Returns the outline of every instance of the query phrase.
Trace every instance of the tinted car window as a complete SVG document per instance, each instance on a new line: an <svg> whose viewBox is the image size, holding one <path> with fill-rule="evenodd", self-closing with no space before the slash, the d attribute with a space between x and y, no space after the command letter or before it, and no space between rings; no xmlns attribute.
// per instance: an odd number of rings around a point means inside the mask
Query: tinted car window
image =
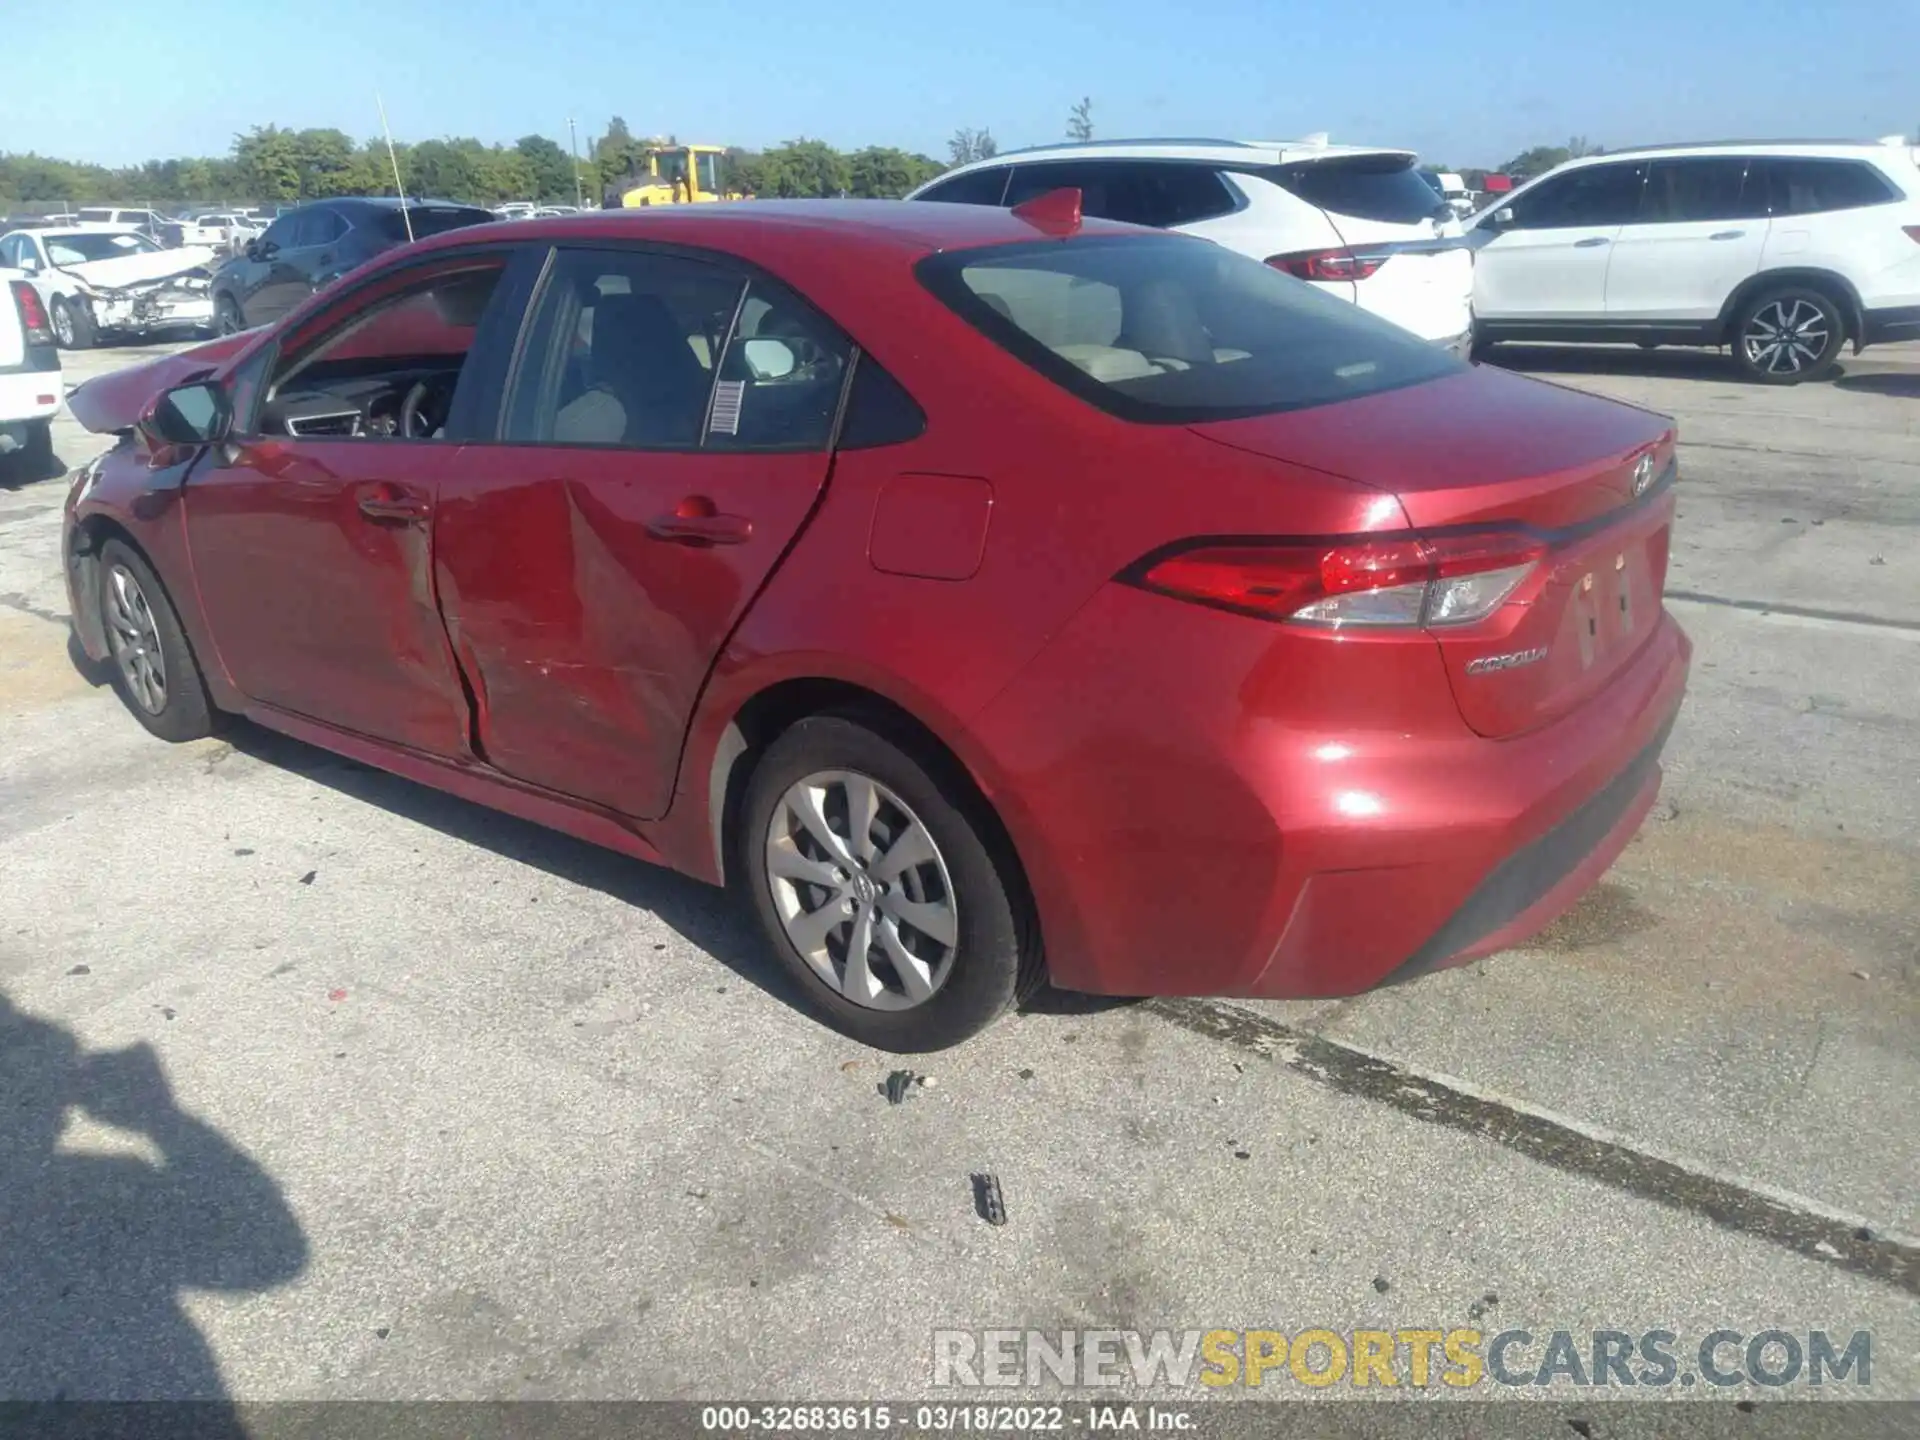
<svg viewBox="0 0 1920 1440"><path fill-rule="evenodd" d="M706 447L725 450L820 449L828 444L851 353L850 343L822 316L792 294L757 279L750 286L725 347L707 428Z"/></svg>
<svg viewBox="0 0 1920 1440"><path fill-rule="evenodd" d="M1422 178L1412 157L1388 154L1345 157L1310 163L1273 167L1259 172L1262 177L1315 206L1336 214L1391 223L1415 224L1452 213L1433 185Z"/></svg>
<svg viewBox="0 0 1920 1440"><path fill-rule="evenodd" d="M1045 377L1113 414L1144 423L1190 423L1308 407L1372 394L1459 373L1464 365L1410 333L1244 256L1182 237L1128 236L968 249L929 256L917 267L924 284L958 314Z"/></svg>
<svg viewBox="0 0 1920 1440"><path fill-rule="evenodd" d="M1512 228L1538 229L1620 224L1633 220L1637 213L1647 166L1634 163L1586 167L1549 180L1509 204L1513 214Z"/></svg>
<svg viewBox="0 0 1920 1440"><path fill-rule="evenodd" d="M1003 203L1011 207L1060 187L1080 189L1084 215L1156 228L1169 228L1231 213L1238 201L1210 166L1169 162L1090 160L1015 166Z"/></svg>
<svg viewBox="0 0 1920 1440"><path fill-rule="evenodd" d="M722 267L679 257L623 252L577 250L561 252L541 294L531 341L509 400L504 437L508 442L683 449L699 445L713 391L714 359L741 305L744 278ZM746 423L744 399L732 417L736 432Z"/></svg>
<svg viewBox="0 0 1920 1440"><path fill-rule="evenodd" d="M1822 213L1885 203L1897 197L1888 181L1869 164L1851 161L1790 157L1775 157L1756 161L1756 167L1765 171L1771 203L1771 213L1778 216Z"/></svg>
<svg viewBox="0 0 1920 1440"><path fill-rule="evenodd" d="M408 227L410 223L413 237L417 239L472 225L493 222L496 217L486 210L473 207L410 205L404 218L398 207L381 210L367 222L375 232L390 243L405 243L408 238Z"/></svg>
<svg viewBox="0 0 1920 1440"><path fill-rule="evenodd" d="M984 170L975 171L940 182L919 198L928 202L959 203L995 206L1000 204L1008 177L1007 167L992 167Z"/></svg>
<svg viewBox="0 0 1920 1440"><path fill-rule="evenodd" d="M288 216L275 220L266 230L261 238L263 243L270 244L284 250L292 247L294 240L296 217Z"/></svg>
<svg viewBox="0 0 1920 1440"><path fill-rule="evenodd" d="M1748 180L1749 161L1744 157L1700 157L1652 161L1650 166L1638 220L1643 223L1680 222L1764 217L1767 212L1765 185L1756 178L1752 184Z"/></svg>

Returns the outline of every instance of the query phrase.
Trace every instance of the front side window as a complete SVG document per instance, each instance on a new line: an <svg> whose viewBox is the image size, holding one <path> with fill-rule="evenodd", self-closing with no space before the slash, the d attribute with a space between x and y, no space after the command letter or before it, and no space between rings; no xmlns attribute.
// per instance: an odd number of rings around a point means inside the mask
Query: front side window
<svg viewBox="0 0 1920 1440"><path fill-rule="evenodd" d="M985 247L932 255L919 264L922 282L956 313L1048 379L1115 415L1135 422L1186 424L1297 409L1351 399L1460 373L1463 364L1402 329L1223 247L1181 237L1087 236L1072 241Z"/></svg>
<svg viewBox="0 0 1920 1440"><path fill-rule="evenodd" d="M446 425L481 320L506 265L499 257L467 257L438 264L429 273L388 277L354 299L345 313L333 311L318 321L310 335L297 336L274 371L259 409L262 432L312 438L372 438L422 441L446 438Z"/></svg>
<svg viewBox="0 0 1920 1440"><path fill-rule="evenodd" d="M1652 161L1638 218L1639 223L1670 223L1765 217L1767 209L1764 183L1748 183L1749 163L1744 157L1702 157Z"/></svg>
<svg viewBox="0 0 1920 1440"><path fill-rule="evenodd" d="M262 244L282 250L291 248L296 222L292 217L283 217L270 224L262 237Z"/></svg>
<svg viewBox="0 0 1920 1440"><path fill-rule="evenodd" d="M682 257L635 252L575 250L559 253L543 289L528 346L509 397L504 439L511 443L679 449L698 447L714 389L714 363L740 305L745 279L728 268Z"/></svg>
<svg viewBox="0 0 1920 1440"><path fill-rule="evenodd" d="M1572 228L1630 223L1637 214L1646 172L1644 163L1587 166L1547 181L1507 205L1514 215L1509 228L1522 229Z"/></svg>

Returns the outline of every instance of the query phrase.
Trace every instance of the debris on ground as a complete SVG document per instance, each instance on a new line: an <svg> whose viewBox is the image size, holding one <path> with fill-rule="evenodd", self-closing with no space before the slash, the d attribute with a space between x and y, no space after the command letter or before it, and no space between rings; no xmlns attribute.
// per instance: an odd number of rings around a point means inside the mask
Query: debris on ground
<svg viewBox="0 0 1920 1440"><path fill-rule="evenodd" d="M844 1073L851 1073L859 1068L862 1063L858 1060L849 1060L842 1063L839 1068Z"/></svg>
<svg viewBox="0 0 1920 1440"><path fill-rule="evenodd" d="M1372 1281L1373 1287L1377 1293L1383 1294L1387 1293L1390 1288L1390 1283L1386 1278L1377 1276Z"/></svg>
<svg viewBox="0 0 1920 1440"><path fill-rule="evenodd" d="M1004 1226L1008 1219L1002 1189L997 1176L984 1172L971 1175L976 1212L987 1223L994 1226Z"/></svg>
<svg viewBox="0 0 1920 1440"><path fill-rule="evenodd" d="M90 967L84 964L76 964L66 973L70 976L85 976L91 973Z"/></svg>
<svg viewBox="0 0 1920 1440"><path fill-rule="evenodd" d="M302 885L311 885L315 880L317 875L317 871L308 871L299 879L298 883Z"/></svg>
<svg viewBox="0 0 1920 1440"><path fill-rule="evenodd" d="M929 1078L910 1070L895 1070L889 1074L884 1082L878 1087L879 1093L885 1097L890 1105L901 1105L915 1089L928 1086L932 1083Z"/></svg>

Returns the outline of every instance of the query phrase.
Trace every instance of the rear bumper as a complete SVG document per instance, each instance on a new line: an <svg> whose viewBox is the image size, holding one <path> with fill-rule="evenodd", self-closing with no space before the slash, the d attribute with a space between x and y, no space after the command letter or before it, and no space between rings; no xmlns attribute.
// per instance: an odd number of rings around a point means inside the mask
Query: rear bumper
<svg viewBox="0 0 1920 1440"><path fill-rule="evenodd" d="M31 424L52 419L61 407L64 386L56 355L55 368L0 371L0 452L24 446L26 427Z"/></svg>
<svg viewBox="0 0 1920 1440"><path fill-rule="evenodd" d="M1870 345L1920 339L1920 305L1866 309L1862 315L1861 348Z"/></svg>
<svg viewBox="0 0 1920 1440"><path fill-rule="evenodd" d="M1518 943L1575 904L1627 845L1657 797L1661 748L1684 696L1692 645L1669 615L1605 689L1568 716L1519 737L1489 741L1464 727L1435 652L1409 644L1373 660L1350 652L1343 687L1315 686L1310 642L1262 638L1257 622L1225 631L1209 612L1110 587L974 725L1004 771L993 795L1029 874L1055 983L1095 993L1313 998L1347 996ZM1164 673L1150 657L1181 655Z"/></svg>

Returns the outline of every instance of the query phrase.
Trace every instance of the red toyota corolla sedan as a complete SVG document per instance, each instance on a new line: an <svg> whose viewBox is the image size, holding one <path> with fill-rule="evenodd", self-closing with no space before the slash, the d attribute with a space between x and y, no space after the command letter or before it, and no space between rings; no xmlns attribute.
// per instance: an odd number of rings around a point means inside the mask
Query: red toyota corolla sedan
<svg viewBox="0 0 1920 1440"><path fill-rule="evenodd" d="M884 1050L933 1050L977 1032L1041 981L1101 993L1342 996L1511 945L1566 909L1618 855L1652 803L1691 648L1662 605L1676 477L1673 431L1650 412L1458 361L1354 307L1205 241L1080 220L1073 191L1014 210L887 202L745 203L464 229L383 257L266 328L85 385L70 402L83 423L125 438L74 478L64 544L77 635L148 730L172 741L204 736L228 713L743 893L777 955L827 1022Z"/></svg>

